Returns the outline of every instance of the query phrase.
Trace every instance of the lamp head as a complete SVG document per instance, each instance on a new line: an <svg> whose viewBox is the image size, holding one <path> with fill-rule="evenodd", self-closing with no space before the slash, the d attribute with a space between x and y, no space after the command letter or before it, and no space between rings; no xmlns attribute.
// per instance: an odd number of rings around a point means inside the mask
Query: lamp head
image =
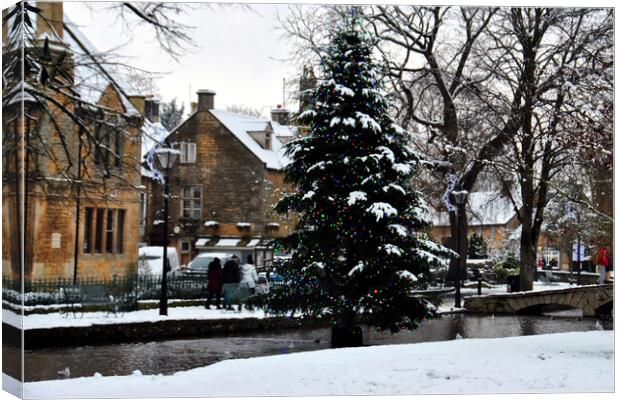
<svg viewBox="0 0 620 400"><path fill-rule="evenodd" d="M162 147L155 150L155 152L161 168L166 170L173 167L181 151L167 147Z"/></svg>

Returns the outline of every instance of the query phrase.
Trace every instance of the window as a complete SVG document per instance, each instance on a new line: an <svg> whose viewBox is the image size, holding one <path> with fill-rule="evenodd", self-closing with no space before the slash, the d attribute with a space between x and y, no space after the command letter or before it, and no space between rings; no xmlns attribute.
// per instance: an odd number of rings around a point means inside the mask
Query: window
<svg viewBox="0 0 620 400"><path fill-rule="evenodd" d="M106 252L111 253L113 252L114 230L114 218L115 210L111 209L108 209L106 215L106 227L105 231L106 235Z"/></svg>
<svg viewBox="0 0 620 400"><path fill-rule="evenodd" d="M180 145L180 163L195 163L196 159L196 143L188 142L182 142Z"/></svg>
<svg viewBox="0 0 620 400"><path fill-rule="evenodd" d="M191 246L189 241L187 240L182 240L180 241L181 249L181 253L189 253L191 250Z"/></svg>
<svg viewBox="0 0 620 400"><path fill-rule="evenodd" d="M102 231L103 223L104 209L98 208L96 212L95 238L94 251L96 253L102 253Z"/></svg>
<svg viewBox="0 0 620 400"><path fill-rule="evenodd" d="M97 125L95 129L95 137L96 145L94 153L94 164L106 168L120 168L121 164L122 132L120 128L114 128Z"/></svg>
<svg viewBox="0 0 620 400"><path fill-rule="evenodd" d="M123 249L125 210L121 209L108 209L87 207L85 211L83 252L92 254L103 253L122 253Z"/></svg>
<svg viewBox="0 0 620 400"><path fill-rule="evenodd" d="M117 230L117 240L116 253L120 253L119 254L123 253L124 233L125 210L123 209L119 209L118 211Z"/></svg>
<svg viewBox="0 0 620 400"><path fill-rule="evenodd" d="M147 194L145 193L140 193L140 212L139 227L139 231L140 235L144 235L145 233L146 222L147 214Z"/></svg>
<svg viewBox="0 0 620 400"><path fill-rule="evenodd" d="M202 186L198 185L193 186L186 186L182 187L182 218L201 219L201 208Z"/></svg>
<svg viewBox="0 0 620 400"><path fill-rule="evenodd" d="M84 241L83 246L83 250L86 254L92 252L92 248L91 244L92 238L92 228L93 208L86 208L84 225L85 227Z"/></svg>

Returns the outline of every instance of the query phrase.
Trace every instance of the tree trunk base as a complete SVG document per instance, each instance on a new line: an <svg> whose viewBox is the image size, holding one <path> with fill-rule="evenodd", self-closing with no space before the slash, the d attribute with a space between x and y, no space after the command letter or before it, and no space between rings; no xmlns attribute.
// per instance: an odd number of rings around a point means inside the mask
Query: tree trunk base
<svg viewBox="0 0 620 400"><path fill-rule="evenodd" d="M358 347L363 346L363 341L362 328L355 326L335 326L332 328L331 341L331 348L354 347Z"/></svg>

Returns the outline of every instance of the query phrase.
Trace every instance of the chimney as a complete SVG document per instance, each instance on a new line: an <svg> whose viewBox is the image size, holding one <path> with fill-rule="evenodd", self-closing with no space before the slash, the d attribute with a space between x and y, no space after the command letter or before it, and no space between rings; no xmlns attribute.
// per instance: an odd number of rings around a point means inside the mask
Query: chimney
<svg viewBox="0 0 620 400"><path fill-rule="evenodd" d="M132 105L137 109L140 114L144 115L145 111L145 96L143 95L129 95L128 98Z"/></svg>
<svg viewBox="0 0 620 400"><path fill-rule="evenodd" d="M56 2L39 2L37 1L35 6L42 10L36 19L36 35L38 39L42 35L47 34L50 40L58 42L62 42L64 33L63 22L63 2L60 1Z"/></svg>
<svg viewBox="0 0 620 400"><path fill-rule="evenodd" d="M290 112L286 109L282 108L282 105L277 105L276 109L271 110L271 119L281 125L288 125L289 123L289 118Z"/></svg>
<svg viewBox="0 0 620 400"><path fill-rule="evenodd" d="M150 97L145 99L144 110L144 115L150 122L156 123L160 121L159 112L159 100L152 98L154 97Z"/></svg>
<svg viewBox="0 0 620 400"><path fill-rule="evenodd" d="M190 106L191 110L191 113L193 113L197 111L197 107L198 103L196 102L191 102Z"/></svg>
<svg viewBox="0 0 620 400"><path fill-rule="evenodd" d="M214 109L214 98L216 93L214 91L206 89L197 91L198 99L198 111L206 111Z"/></svg>

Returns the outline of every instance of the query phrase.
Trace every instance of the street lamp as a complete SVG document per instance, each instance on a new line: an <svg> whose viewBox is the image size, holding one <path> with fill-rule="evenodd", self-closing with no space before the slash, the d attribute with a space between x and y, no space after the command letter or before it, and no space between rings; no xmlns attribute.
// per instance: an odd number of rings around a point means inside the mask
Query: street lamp
<svg viewBox="0 0 620 400"><path fill-rule="evenodd" d="M166 147L162 147L157 149L155 152L164 176L164 235L163 258L163 266L160 298L159 311L159 315L167 315L167 273L169 269L167 254L168 240L168 226L169 200L170 194L168 172L174 165L180 152L178 150Z"/></svg>
<svg viewBox="0 0 620 400"><path fill-rule="evenodd" d="M468 191L462 190L458 182L453 191L449 192L452 198L451 202L457 206L456 216L457 238L457 249L459 256L456 271L455 308L461 308L461 294L460 290L461 280L461 250L460 231L459 214L461 210L461 206L465 204L468 196Z"/></svg>

